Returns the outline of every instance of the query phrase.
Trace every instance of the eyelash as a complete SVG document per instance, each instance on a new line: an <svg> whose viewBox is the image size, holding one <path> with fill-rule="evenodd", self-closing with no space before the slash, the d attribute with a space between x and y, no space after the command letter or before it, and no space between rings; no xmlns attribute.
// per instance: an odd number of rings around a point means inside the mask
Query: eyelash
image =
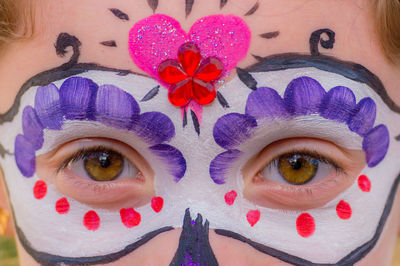
<svg viewBox="0 0 400 266"><path fill-rule="evenodd" d="M77 162L85 158L88 154L99 153L103 153L114 152L121 155L123 158L127 158L118 152L110 148L108 148L104 146L95 146L97 147L92 147L84 148L80 149L74 153L66 159L62 161L58 168L56 170L57 175L60 171L61 171L67 168L71 162L72 163Z"/></svg>
<svg viewBox="0 0 400 266"><path fill-rule="evenodd" d="M292 151L282 153L271 160L271 162L264 167L266 167L277 166L278 164L279 159L284 156L288 156L301 155L311 157L316 159L321 162L329 164L339 173L341 173L346 174L346 170L339 164L334 160L323 155L317 151L315 150L300 149L298 150L290 150Z"/></svg>

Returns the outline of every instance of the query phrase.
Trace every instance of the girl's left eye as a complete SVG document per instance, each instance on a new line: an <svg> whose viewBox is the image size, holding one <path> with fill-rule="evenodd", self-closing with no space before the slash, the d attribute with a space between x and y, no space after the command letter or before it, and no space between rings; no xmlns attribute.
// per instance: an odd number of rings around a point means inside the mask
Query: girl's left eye
<svg viewBox="0 0 400 266"><path fill-rule="evenodd" d="M305 152L293 152L282 155L275 159L262 170L260 171L259 175L264 180L279 183L295 185L311 184L322 180L334 171L343 171L336 163L316 153L303 151Z"/></svg>
<svg viewBox="0 0 400 266"><path fill-rule="evenodd" d="M295 210L311 209L322 206L330 201L353 184L356 177L366 165L364 152L360 150L349 150L338 146L333 143L321 139L309 138L294 138L277 141L267 146L260 152L251 158L242 169L242 173L244 181L244 197L254 203L267 208Z"/></svg>
<svg viewBox="0 0 400 266"><path fill-rule="evenodd" d="M64 162L64 168L68 168L71 172L81 177L89 178L95 181L111 181L124 178L133 178L137 176L139 172L137 168L132 163L119 153L104 147L98 147L85 150L81 150L79 151Z"/></svg>

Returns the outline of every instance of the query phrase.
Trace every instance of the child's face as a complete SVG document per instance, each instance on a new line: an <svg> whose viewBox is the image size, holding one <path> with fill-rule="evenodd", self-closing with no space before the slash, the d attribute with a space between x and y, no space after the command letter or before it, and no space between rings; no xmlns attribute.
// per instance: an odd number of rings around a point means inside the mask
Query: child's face
<svg viewBox="0 0 400 266"><path fill-rule="evenodd" d="M193 5L179 1L103 1L83 1L47 2L38 8L37 37L13 45L0 64L1 95L0 136L0 162L13 211L23 261L48 265L61 264L168 265L275 265L289 263L299 265L324 264L389 263L399 224L398 184L400 145L396 137L400 135L399 78L398 69L386 62L379 49L365 3L344 3L340 2L292 4L288 1L230 1L195 1Z"/></svg>

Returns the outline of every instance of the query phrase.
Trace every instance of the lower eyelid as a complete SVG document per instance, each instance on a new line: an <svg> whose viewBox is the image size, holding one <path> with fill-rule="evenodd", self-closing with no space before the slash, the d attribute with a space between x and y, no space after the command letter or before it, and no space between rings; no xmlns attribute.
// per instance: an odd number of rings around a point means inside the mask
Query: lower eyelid
<svg viewBox="0 0 400 266"><path fill-rule="evenodd" d="M253 179L254 185L250 190L245 190L245 197L251 201L264 207L275 209L298 210L306 210L322 206L331 200L339 193L338 191L348 186L350 186L353 180L334 174L320 182L308 185L299 185L301 186L283 184L261 181L261 183L258 176ZM345 178L346 182L342 182Z"/></svg>
<svg viewBox="0 0 400 266"><path fill-rule="evenodd" d="M125 204L129 203L136 207L146 204L152 197L154 193L151 181L145 179L140 172L136 179L122 179L118 181L114 181L98 182L87 179L82 179L67 169L65 171L61 172L56 179L56 185L60 192L83 203L104 208L118 208L122 203Z"/></svg>

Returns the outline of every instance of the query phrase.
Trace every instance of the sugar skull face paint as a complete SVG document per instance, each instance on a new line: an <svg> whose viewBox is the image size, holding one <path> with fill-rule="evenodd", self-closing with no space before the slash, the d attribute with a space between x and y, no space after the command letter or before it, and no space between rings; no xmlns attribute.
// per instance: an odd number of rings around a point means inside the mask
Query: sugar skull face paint
<svg viewBox="0 0 400 266"><path fill-rule="evenodd" d="M196 263L214 265L219 264L208 239L209 231L247 243L259 251L296 265L331 264L348 265L360 260L373 247L379 236L390 209L397 183L398 168L390 167L398 154L398 144L394 139L400 129L390 121L400 118L384 96L375 76L364 69L358 72L347 63L320 55L287 54L258 59L259 63L245 69L238 69L238 74L215 90L224 98L204 106L202 119L195 110L189 110L199 125L202 121L200 135L191 127L182 127L182 112L168 101L169 86L158 79L158 71L151 77L106 68L90 64L73 63L67 68L42 73L30 80L14 108L16 116L1 116L1 132L7 133L1 144L15 155L6 155L1 160L14 209L19 237L26 250L41 264L102 264L116 261L166 231L183 228L171 265ZM342 148L360 156L361 166L352 172L343 163L344 159L332 161L329 152L340 154ZM149 184L149 190L140 190L143 184ZM114 186L103 186L106 178ZM310 190L315 197L306 197ZM101 171L100 179L95 171Z"/></svg>

